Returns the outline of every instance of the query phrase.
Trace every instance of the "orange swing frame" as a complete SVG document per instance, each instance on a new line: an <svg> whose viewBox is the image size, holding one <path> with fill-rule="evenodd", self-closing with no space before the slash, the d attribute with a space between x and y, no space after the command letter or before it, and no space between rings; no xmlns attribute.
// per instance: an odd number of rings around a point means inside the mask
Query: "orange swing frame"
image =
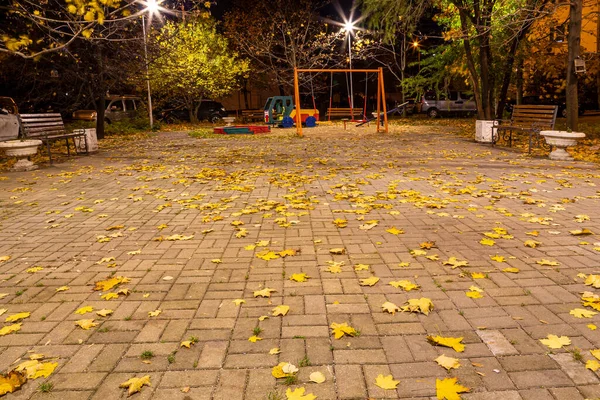
<svg viewBox="0 0 600 400"><path fill-rule="evenodd" d="M388 133L388 126L387 109L385 101L385 93L383 72L383 68L381 67L377 69L302 69L294 68L294 101L298 110L301 110L300 103L299 81L298 77L300 73L342 73L346 72L369 73L377 73L378 80L377 91L377 133L380 133L380 127L381 111L383 111L383 117L384 123L383 132ZM296 128L298 136L303 137L301 118L301 112L296 112Z"/></svg>

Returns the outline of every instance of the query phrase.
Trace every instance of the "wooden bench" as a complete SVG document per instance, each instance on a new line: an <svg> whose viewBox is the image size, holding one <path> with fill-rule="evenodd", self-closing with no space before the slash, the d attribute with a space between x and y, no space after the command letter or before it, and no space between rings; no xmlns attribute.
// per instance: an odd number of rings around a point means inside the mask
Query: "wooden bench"
<svg viewBox="0 0 600 400"><path fill-rule="evenodd" d="M21 129L21 136L24 138L41 140L46 145L50 162L52 165L51 143L55 141L64 139L67 147L67 153L70 157L69 139L72 139L77 154L77 145L74 138L79 138L84 140L86 154L88 154L88 147L87 138L84 130L82 129L67 133L60 113L46 113L44 114L20 114L19 118Z"/></svg>
<svg viewBox="0 0 600 400"><path fill-rule="evenodd" d="M244 122L261 121L264 119L264 110L260 109L249 109L245 110L242 110L241 115L242 113L242 119Z"/></svg>
<svg viewBox="0 0 600 400"><path fill-rule="evenodd" d="M540 142L540 136L539 134L541 130L552 130L555 125L558 107L551 105L515 105L510 120L495 120L492 129L492 145L494 145L501 139L508 141L509 147L512 147L513 133L524 132L529 134L529 146L528 150L531 154L534 136L538 147Z"/></svg>
<svg viewBox="0 0 600 400"><path fill-rule="evenodd" d="M333 108L333 107L327 109L326 118L330 119L333 117L350 117L354 116L355 118L358 117L362 117L363 112L363 108L356 108L352 109L348 107L349 108Z"/></svg>

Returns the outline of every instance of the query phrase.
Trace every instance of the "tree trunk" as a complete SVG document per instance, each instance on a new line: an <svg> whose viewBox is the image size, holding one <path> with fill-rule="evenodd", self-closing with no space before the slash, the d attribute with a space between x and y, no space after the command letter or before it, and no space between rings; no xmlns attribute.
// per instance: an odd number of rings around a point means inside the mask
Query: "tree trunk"
<svg viewBox="0 0 600 400"><path fill-rule="evenodd" d="M520 56L517 64L516 81L516 96L517 94L516 102L518 105L522 104L524 88L523 71L523 58L521 57Z"/></svg>
<svg viewBox="0 0 600 400"><path fill-rule="evenodd" d="M245 108L248 109L250 109L249 101L248 97L248 93L249 91L247 87L248 85L248 80L246 79L244 79L244 85L242 91L243 92Z"/></svg>
<svg viewBox="0 0 600 400"><path fill-rule="evenodd" d="M105 121L104 121L106 105L106 86L104 78L104 67L102 49L102 45L96 45L96 54L98 74L97 90L95 94L98 99L96 106L97 119L96 120L96 131L97 139L103 139L105 136Z"/></svg>
<svg viewBox="0 0 600 400"><path fill-rule="evenodd" d="M579 57L580 51L580 42L582 23L582 6L583 0L571 0L570 7L569 27L568 36L568 52L567 79L566 94L567 116L567 128L576 131L578 127L578 78L575 73L574 60Z"/></svg>
<svg viewBox="0 0 600 400"><path fill-rule="evenodd" d="M490 72L491 57L489 45L489 37L487 32L481 32L481 45L479 51L480 57L480 69L481 89L482 107L484 119L489 120L493 118L493 104L491 104L492 98L493 85L491 81Z"/></svg>
<svg viewBox="0 0 600 400"><path fill-rule="evenodd" d="M461 28L464 36L463 39L463 45L465 52L467 65L473 86L473 91L476 103L478 119L485 119L482 104L482 100L477 72L471 47L468 37L468 31L467 16L465 11L459 8L459 13L461 24Z"/></svg>
<svg viewBox="0 0 600 400"><path fill-rule="evenodd" d="M597 17L596 22L597 26L596 41L597 45L596 49L596 53L600 55L600 1L598 2ZM599 60L596 73L597 73L596 79L597 85L597 108L600 109L600 62Z"/></svg>

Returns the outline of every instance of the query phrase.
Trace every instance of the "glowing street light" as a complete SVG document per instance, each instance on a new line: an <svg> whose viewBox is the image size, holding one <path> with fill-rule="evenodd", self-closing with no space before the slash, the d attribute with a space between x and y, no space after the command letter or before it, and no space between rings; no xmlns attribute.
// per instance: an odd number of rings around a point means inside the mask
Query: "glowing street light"
<svg viewBox="0 0 600 400"><path fill-rule="evenodd" d="M348 45L349 63L349 67L351 71L352 69L352 64L351 43L351 39L353 32L355 28L355 21L347 20L344 25L344 29L348 36ZM352 71L350 72L350 105L351 110L354 108L354 101L353 86ZM352 116L354 115L354 111L350 111Z"/></svg>

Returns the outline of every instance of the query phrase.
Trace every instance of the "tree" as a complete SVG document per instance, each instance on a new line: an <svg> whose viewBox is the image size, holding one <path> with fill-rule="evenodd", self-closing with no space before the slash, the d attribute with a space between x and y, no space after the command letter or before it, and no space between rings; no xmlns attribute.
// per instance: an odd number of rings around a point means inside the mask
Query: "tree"
<svg viewBox="0 0 600 400"><path fill-rule="evenodd" d="M205 14L199 14L182 22L167 22L154 38L156 50L155 59L150 65L150 77L153 90L158 96L181 98L189 112L191 121L197 121L197 113L203 99L223 96L228 94L237 88L240 78L248 72L248 61L241 59L229 49L227 39L217 32L215 21Z"/></svg>
<svg viewBox="0 0 600 400"><path fill-rule="evenodd" d="M578 78L575 69L575 60L579 58L580 48L580 43L582 24L582 18L583 0L571 0L570 7L568 37L567 39L568 43L567 75L566 90L567 120L567 129L577 130L578 126Z"/></svg>
<svg viewBox="0 0 600 400"><path fill-rule="evenodd" d="M516 53L520 44L535 20L544 16L549 0L439 0L432 4L438 8L437 21L445 27L445 39L462 44L463 55L460 61L466 65L478 108L478 118L483 119L493 119L496 110L501 116L509 84L512 76ZM396 21L402 13L414 10L414 0L401 0L382 5L382 26L393 33L396 29ZM499 105L495 107L498 96L500 98ZM501 77L500 82L495 77Z"/></svg>
<svg viewBox="0 0 600 400"><path fill-rule="evenodd" d="M340 29L331 27L321 19L318 13L319 4L310 0L289 1L272 3L264 1L238 0L233 10L225 16L225 33L237 50L251 61L253 71L259 71L277 85L281 96L293 89L293 68L330 68L341 65L346 62L345 54L339 50L344 34ZM314 82L309 75L301 75L301 85L308 89Z"/></svg>

